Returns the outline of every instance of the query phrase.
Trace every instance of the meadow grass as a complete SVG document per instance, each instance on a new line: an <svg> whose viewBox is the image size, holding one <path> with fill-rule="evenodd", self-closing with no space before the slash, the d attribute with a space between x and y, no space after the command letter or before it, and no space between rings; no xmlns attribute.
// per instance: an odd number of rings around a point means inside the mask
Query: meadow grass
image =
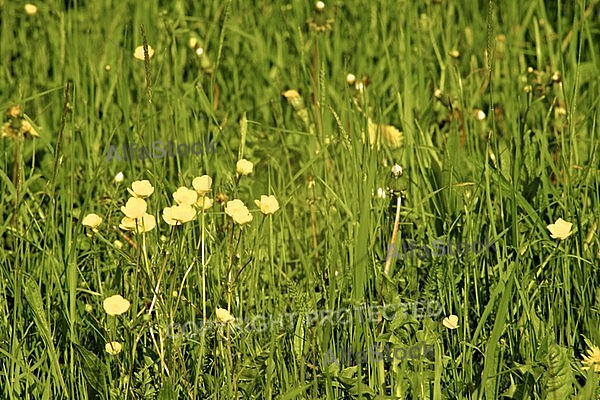
<svg viewBox="0 0 600 400"><path fill-rule="evenodd" d="M600 249L597 228L600 217L599 84L600 3L596 0L511 2L432 1L326 2L323 11L310 2L48 1L26 14L23 4L0 1L0 110L19 105L25 115L5 116L0 144L0 398L13 399L355 399L599 399L600 345ZM201 175L211 176L213 205L179 227L166 224L162 210L175 204L172 193ZM488 239L495 242L495 251L436 257L389 258L390 245L400 249L403 240L425 246L437 239L471 243ZM149 180L155 191L146 201L157 227L143 234L119 228L133 181ZM111 146L152 146L156 142L215 144L212 152L131 160L107 159ZM333 352L355 354L374 348L408 349L424 343L433 350L415 357L327 362ZM225 212L226 202L240 198L254 218L241 226ZM439 303L439 312L379 312L389 306ZM103 300L119 294L131 304L123 314L107 315ZM548 226L560 218L572 223L572 234L563 240L551 238ZM265 216L253 200L273 194L281 208ZM150 59L137 60L132 52L145 42L156 51ZM95 233L81 223L92 212L103 218ZM236 162L243 158L255 164L249 176L236 172ZM30 121L40 137L23 137L23 121ZM356 310L351 319L330 318L339 310ZM105 347L117 341L122 351L112 356ZM392 127L403 133L400 147L389 142L399 134ZM402 167L401 174L391 174L395 163ZM244 326L252 318L265 325Z"/></svg>

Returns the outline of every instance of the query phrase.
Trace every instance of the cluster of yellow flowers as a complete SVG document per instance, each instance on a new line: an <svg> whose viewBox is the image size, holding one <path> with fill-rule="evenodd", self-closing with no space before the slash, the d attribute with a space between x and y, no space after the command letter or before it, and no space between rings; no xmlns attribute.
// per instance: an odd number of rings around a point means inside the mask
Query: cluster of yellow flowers
<svg viewBox="0 0 600 400"><path fill-rule="evenodd" d="M164 208L162 214L162 218L168 225L177 226L194 220L198 210L202 211L211 208L215 202L208 195L212 189L212 178L206 174L192 179L192 189L184 186L179 187L172 195L175 203L173 206ZM124 215L119 226L122 229L139 233L152 231L156 226L156 218L148 212L147 199L154 193L154 188L148 180L140 181L134 181L128 191L131 195L126 204L120 208ZM249 210L240 199L236 199L226 202L225 213L231 217L236 224L243 225L252 221L253 217ZM261 199L254 201L264 215L274 214L280 208L277 199L272 195L261 195ZM90 213L83 218L82 224L90 229L95 233L103 220L98 214ZM253 172L253 163L245 159L240 159L236 165L236 171L241 176L247 176Z"/></svg>
<svg viewBox="0 0 600 400"><path fill-rule="evenodd" d="M132 195L128 200L125 206L121 206L121 211L126 215L122 219L119 227L124 230L135 231L139 233L144 232L148 232L152 230L156 227L156 221L155 217L147 212L147 204L145 199L149 197L154 192L154 188L148 180L144 180L140 181L134 181L132 184L132 189L128 188L128 192Z"/></svg>
<svg viewBox="0 0 600 400"><path fill-rule="evenodd" d="M200 210L207 210L213 206L213 200L206 196L211 191L212 179L209 175L204 175L199 177L194 178L192 182L193 190L184 186L180 187L172 194L176 204L171 207L166 207L163 211L163 220L170 225L177 225L192 221L195 217L197 212L194 206Z"/></svg>

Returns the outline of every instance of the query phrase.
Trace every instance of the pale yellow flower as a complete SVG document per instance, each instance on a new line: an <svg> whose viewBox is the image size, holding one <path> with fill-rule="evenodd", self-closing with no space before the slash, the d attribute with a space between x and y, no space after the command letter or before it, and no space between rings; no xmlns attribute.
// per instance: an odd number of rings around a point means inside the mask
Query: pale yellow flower
<svg viewBox="0 0 600 400"><path fill-rule="evenodd" d="M236 171L241 175L248 175L252 173L253 171L253 163L245 159L240 159L236 164Z"/></svg>
<svg viewBox="0 0 600 400"><path fill-rule="evenodd" d="M449 316L443 319L442 324L447 328L453 330L458 328L459 327L458 322L458 316L454 315L449 315Z"/></svg>
<svg viewBox="0 0 600 400"><path fill-rule="evenodd" d="M146 213L141 217L136 219L128 217L123 217L119 226L120 228L125 230L132 231L137 230L138 233L148 232L152 230L156 227L156 221L155 217L150 214Z"/></svg>
<svg viewBox="0 0 600 400"><path fill-rule="evenodd" d="M153 215L146 213L142 216L142 218L137 219L137 232L139 233L148 232L152 230L156 227L156 219Z"/></svg>
<svg viewBox="0 0 600 400"><path fill-rule="evenodd" d="M204 196L200 196L202 197L199 197L196 203L197 207L202 210L206 210L212 207L214 202L213 199Z"/></svg>
<svg viewBox="0 0 600 400"><path fill-rule="evenodd" d="M233 218L234 222L235 222L241 225L245 224L252 221L253 217L250 213L248 209L241 200L236 199L231 201L227 202L225 209L225 213Z"/></svg>
<svg viewBox="0 0 600 400"><path fill-rule="evenodd" d="M82 221L82 224L87 227L91 228L92 230L96 231L96 229L101 223L103 219L99 216L97 214L91 213L85 216Z"/></svg>
<svg viewBox="0 0 600 400"><path fill-rule="evenodd" d="M195 204L198 198L198 194L196 191L183 186L177 189L177 191L173 193L173 197L177 204L184 204L191 205Z"/></svg>
<svg viewBox="0 0 600 400"><path fill-rule="evenodd" d="M24 6L25 13L30 16L31 16L35 15L38 11L38 9L35 5L28 3Z"/></svg>
<svg viewBox="0 0 600 400"><path fill-rule="evenodd" d="M127 217L123 217L119 226L121 229L131 231L131 230L135 230L137 225L136 220L137 219Z"/></svg>
<svg viewBox="0 0 600 400"><path fill-rule="evenodd" d="M265 195L261 195L261 199L253 201L260 209L263 214L267 215L275 213L280 208L277 199L272 195L267 196Z"/></svg>
<svg viewBox="0 0 600 400"><path fill-rule="evenodd" d="M126 205L121 207L121 211L128 217L134 219L140 218L146 213L147 209L147 205L146 201L140 198L132 197L127 200Z"/></svg>
<svg viewBox="0 0 600 400"><path fill-rule="evenodd" d="M134 53L134 57L139 60L143 60L142 61L145 59L144 55L144 51L143 46L139 45L141 46L136 47ZM148 54L149 58L152 58L154 54L154 49L150 46L148 46Z"/></svg>
<svg viewBox="0 0 600 400"><path fill-rule="evenodd" d="M600 348L592 345L587 351L587 355L582 355L583 358L582 363L583 365L582 369L586 370L592 367L595 372L600 372Z"/></svg>
<svg viewBox="0 0 600 400"><path fill-rule="evenodd" d="M122 345L119 342L113 341L114 342L106 343L105 348L106 352L107 352L111 355L116 355L120 353L122 349Z"/></svg>
<svg viewBox="0 0 600 400"><path fill-rule="evenodd" d="M142 180L140 181L133 181L131 189L127 189L132 196L139 198L146 198L150 196L154 192L154 188L148 180Z"/></svg>
<svg viewBox="0 0 600 400"><path fill-rule="evenodd" d="M550 232L553 239L563 240L572 234L571 227L572 229L573 224L566 221L560 218L553 224L548 224L547 228Z"/></svg>
<svg viewBox="0 0 600 400"><path fill-rule="evenodd" d="M228 310L221 308L217 308L216 311L216 317L218 322L225 324L229 323L234 321L235 319Z"/></svg>
<svg viewBox="0 0 600 400"><path fill-rule="evenodd" d="M196 210L190 205L186 204L182 204L169 207L163 208L163 219L167 224L172 225L177 225L185 223L193 220L196 214Z"/></svg>
<svg viewBox="0 0 600 400"><path fill-rule="evenodd" d="M291 89L284 92L283 91L283 95L295 111L298 112L305 109L305 107L304 102L302 97L298 91L293 89Z"/></svg>
<svg viewBox="0 0 600 400"><path fill-rule="evenodd" d="M114 316L123 314L123 313L127 312L130 306L130 302L124 298L120 295L114 295L103 300L103 307L105 311L108 315Z"/></svg>
<svg viewBox="0 0 600 400"><path fill-rule="evenodd" d="M211 177L207 175L202 175L204 176L197 177L193 179L192 184L192 185L196 191L201 196L208 194L211 190L212 183L212 179Z"/></svg>
<svg viewBox="0 0 600 400"><path fill-rule="evenodd" d="M373 146L375 143L378 149L381 143L387 144L390 148L396 148L401 146L404 140L403 135L398 129L391 125L378 124L374 123L369 117L368 123L369 143ZM364 141L364 134L363 136L363 143Z"/></svg>

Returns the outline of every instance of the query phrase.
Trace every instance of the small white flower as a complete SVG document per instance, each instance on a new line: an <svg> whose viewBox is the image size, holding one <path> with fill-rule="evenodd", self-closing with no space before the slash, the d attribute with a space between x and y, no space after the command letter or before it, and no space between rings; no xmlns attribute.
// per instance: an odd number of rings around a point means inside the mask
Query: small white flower
<svg viewBox="0 0 600 400"><path fill-rule="evenodd" d="M115 175L114 180L115 183L120 183L124 180L124 176L123 172L120 172Z"/></svg>
<svg viewBox="0 0 600 400"><path fill-rule="evenodd" d="M403 170L401 166L397 164L392 167L392 174L396 177L402 174L403 172Z"/></svg>
<svg viewBox="0 0 600 400"><path fill-rule="evenodd" d="M383 188L379 187L377 190L377 197L382 198L380 199L385 199L387 197L386 192Z"/></svg>

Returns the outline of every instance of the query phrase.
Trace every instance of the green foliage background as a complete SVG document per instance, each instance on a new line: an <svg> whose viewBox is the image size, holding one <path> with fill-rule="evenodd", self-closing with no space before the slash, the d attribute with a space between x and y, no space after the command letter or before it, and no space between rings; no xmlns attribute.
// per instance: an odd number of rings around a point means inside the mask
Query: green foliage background
<svg viewBox="0 0 600 400"><path fill-rule="evenodd" d="M19 104L41 134L37 140L0 139L0 397L8 399L271 398L524 399L598 399L597 372L582 369L581 355L600 342L599 242L597 229L600 212L599 79L600 4L597 0L509 2L433 1L326 2L322 13L310 2L45 1L31 17L20 3L0 1L0 110ZM395 163L402 165L404 179L398 239L427 244L437 238L459 241L496 240L497 251L426 259L394 260L388 274L383 273L396 213L395 197L379 198L376 190L391 185L390 170ZM241 199L253 210L254 220L240 230L217 203L191 223L171 229L161 218L162 209L173 204L171 193L204 173L213 177L213 193ZM304 312L433 300L440 302L443 315L424 318L399 313L392 319L366 323L305 325ZM214 319L217 306L228 309L236 318L299 312L293 328L246 332L224 325L191 338L166 336L169 324ZM435 347L435 357L357 365L324 365L327 349L367 349L379 341L406 348L423 341ZM216 151L201 156L106 162L110 145L148 146L157 140L190 144L206 138L216 143ZM148 201L159 227L144 235L124 235L118 228L131 181L149 179L156 191ZM369 121L397 126L404 138L401 148L369 146L363 139ZM132 302L123 316L109 317L102 308L102 299L118 293ZM546 226L560 218L573 223L573 234L561 242L551 238ZM265 218L253 204L263 194L274 194L282 209ZM304 121L281 94L292 88L303 96L308 119ZM145 40L156 50L148 65L133 58L133 50ZM80 220L90 212L105 219L90 238ZM253 175L236 176L234 163L242 157L255 163ZM348 73L370 79L362 93L345 81ZM124 346L116 357L104 352L105 343L116 340ZM452 314L459 316L459 329L446 329L441 319ZM191 37L198 38L203 57L187 46ZM113 182L121 170L126 181Z"/></svg>

